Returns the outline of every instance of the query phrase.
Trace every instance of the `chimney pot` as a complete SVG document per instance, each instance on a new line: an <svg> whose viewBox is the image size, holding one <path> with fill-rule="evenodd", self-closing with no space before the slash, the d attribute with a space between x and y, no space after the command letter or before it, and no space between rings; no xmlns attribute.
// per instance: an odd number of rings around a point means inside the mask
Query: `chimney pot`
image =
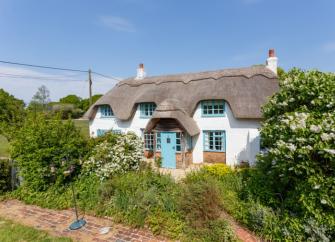
<svg viewBox="0 0 335 242"><path fill-rule="evenodd" d="M275 57L275 50L273 49L269 49L269 57Z"/></svg>
<svg viewBox="0 0 335 242"><path fill-rule="evenodd" d="M140 63L137 70L137 75L135 79L137 80L141 80L145 78L146 76L146 74L144 70L144 64L142 63Z"/></svg>
<svg viewBox="0 0 335 242"><path fill-rule="evenodd" d="M275 50L273 49L269 49L268 57L266 63L266 67L272 71L276 74L277 74L278 63L278 59L275 55Z"/></svg>

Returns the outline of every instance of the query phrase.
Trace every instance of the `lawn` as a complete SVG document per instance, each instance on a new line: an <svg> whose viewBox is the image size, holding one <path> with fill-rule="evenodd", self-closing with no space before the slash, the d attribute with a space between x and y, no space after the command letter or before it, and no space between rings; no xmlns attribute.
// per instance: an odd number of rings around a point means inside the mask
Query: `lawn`
<svg viewBox="0 0 335 242"><path fill-rule="evenodd" d="M0 218L0 241L3 242L23 241L28 242L68 242L73 241L69 238L61 237L54 237L47 234L46 232L38 230L35 229L30 227L24 226L2 218Z"/></svg>
<svg viewBox="0 0 335 242"><path fill-rule="evenodd" d="M6 138L0 135L0 157L8 157L9 155L9 144Z"/></svg>
<svg viewBox="0 0 335 242"><path fill-rule="evenodd" d="M79 128L83 136L88 138L89 136L89 121L87 120L73 120L76 126L77 127Z"/></svg>

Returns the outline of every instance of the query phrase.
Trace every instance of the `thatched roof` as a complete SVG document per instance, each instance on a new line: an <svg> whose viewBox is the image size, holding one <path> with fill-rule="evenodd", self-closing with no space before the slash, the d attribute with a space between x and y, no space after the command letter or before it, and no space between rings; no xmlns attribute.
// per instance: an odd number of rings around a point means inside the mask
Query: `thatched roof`
<svg viewBox="0 0 335 242"><path fill-rule="evenodd" d="M261 106L266 102L267 98L279 89L277 76L270 70L264 66L253 66L253 67L193 73L147 77L141 80L137 80L133 77L120 82L113 88L96 102L86 113L83 117L91 119L94 118L98 105L106 104L110 105L116 117L122 120L127 120L131 118L138 103L147 102L154 102L158 106L168 99L178 100L173 102L174 111L169 110L163 114L158 108L152 117L157 119L159 115L170 116L175 119L179 114L179 119L188 117L191 118L199 102L203 100L218 99L223 99L227 101L231 108L235 118L261 119Z"/></svg>

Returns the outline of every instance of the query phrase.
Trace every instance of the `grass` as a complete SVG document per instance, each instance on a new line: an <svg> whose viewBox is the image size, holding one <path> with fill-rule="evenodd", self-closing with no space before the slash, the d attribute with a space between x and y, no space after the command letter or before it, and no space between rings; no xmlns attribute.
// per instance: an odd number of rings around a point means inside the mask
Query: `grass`
<svg viewBox="0 0 335 242"><path fill-rule="evenodd" d="M9 144L6 138L5 137L0 135L0 157L9 157Z"/></svg>
<svg viewBox="0 0 335 242"><path fill-rule="evenodd" d="M73 120L77 128L79 128L81 133L84 137L89 138L89 121L87 120Z"/></svg>
<svg viewBox="0 0 335 242"><path fill-rule="evenodd" d="M3 242L23 241L28 242L68 242L73 241L69 238L61 237L55 237L51 236L45 232L29 227L18 224L6 219L0 218L0 241Z"/></svg>

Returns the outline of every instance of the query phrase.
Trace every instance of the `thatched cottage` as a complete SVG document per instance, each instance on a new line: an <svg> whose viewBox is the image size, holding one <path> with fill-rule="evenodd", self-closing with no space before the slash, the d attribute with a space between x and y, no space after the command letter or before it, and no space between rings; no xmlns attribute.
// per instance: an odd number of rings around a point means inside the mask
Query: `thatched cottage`
<svg viewBox="0 0 335 242"><path fill-rule="evenodd" d="M278 91L277 66L277 58L274 54L274 50L270 50L266 65L261 65L243 68L170 75L154 76L150 77L145 75L143 63L137 69L137 76L121 81L94 104L85 115L90 121L90 136L98 136L109 130L113 132L124 132L133 131L144 139L144 153L146 157L162 157L162 167L177 168L186 167L191 163L214 162L221 162L231 165L235 165L242 161L253 163L260 148L259 126L262 118L261 107L274 92Z"/></svg>

